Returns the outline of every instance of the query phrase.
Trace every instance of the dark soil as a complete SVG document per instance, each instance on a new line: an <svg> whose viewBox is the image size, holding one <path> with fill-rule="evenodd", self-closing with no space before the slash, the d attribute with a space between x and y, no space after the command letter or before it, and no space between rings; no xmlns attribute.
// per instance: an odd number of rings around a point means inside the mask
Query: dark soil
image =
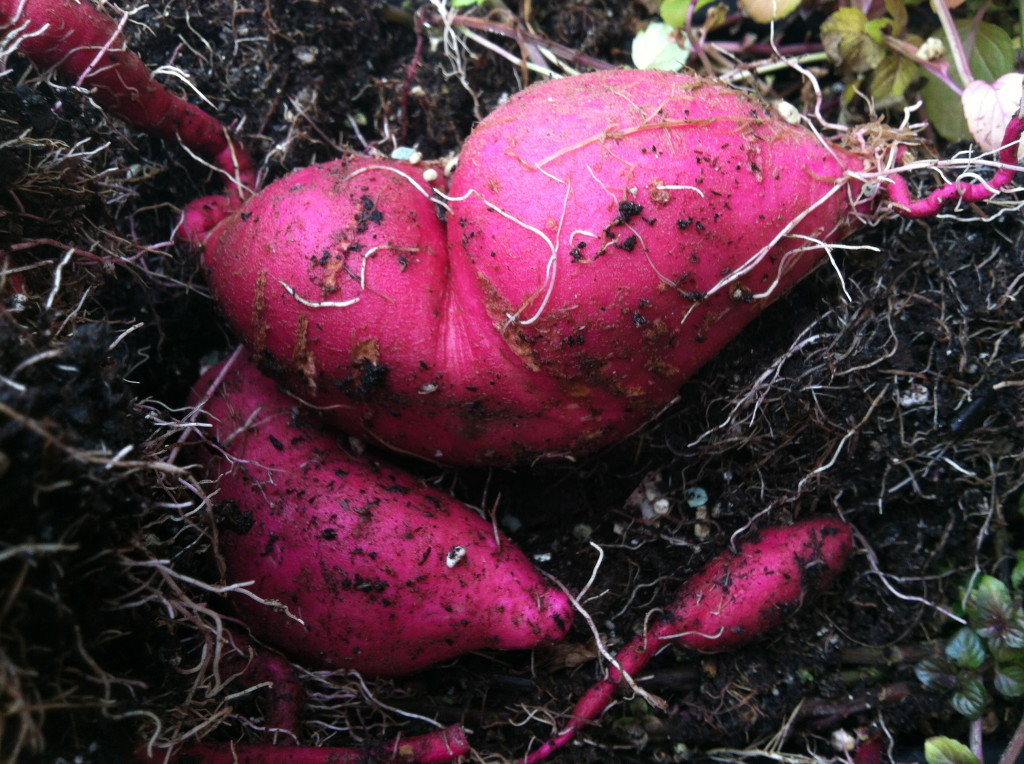
<svg viewBox="0 0 1024 764"><path fill-rule="evenodd" d="M667 701L668 713L626 697L557 762L738 761L752 757L842 756L830 744L836 730L878 732L901 760L920 756L924 738L940 733L967 739L969 723L914 678L914 664L954 631L959 592L973 573L1007 576L1023 530L1019 504L1024 483L1024 282L1024 224L1016 211L986 223L975 209L939 221L882 223L857 235L835 269L825 267L771 309L681 390L679 403L633 439L579 465L552 464L517 471L449 470L404 461L405 465L475 506L499 505L511 536L573 592L589 582L601 546L605 555L584 603L611 650L628 640L694 570L747 529L817 513L840 513L858 528L858 552L835 586L766 638L735 652L710 656L667 650L657 657L641 686ZM264 701L196 676L217 612L231 613L227 601L200 583L219 580L206 552L209 512L195 500L199 477L177 447L185 397L202 364L233 347L189 254L167 243L181 207L217 185L182 149L146 138L105 117L80 93L50 81L13 54L0 81L0 670L0 760L124 762L141 740L178 740L192 729L211 740L260 740ZM439 24L429 5L393 7L377 2L156 0L126 25L131 44L151 66L179 66L257 153L267 180L343 152L413 146L430 159L454 155L475 121L524 84L522 67L477 45L460 82L442 48L415 32L415 23ZM302 743L350 746L430 729L386 707L466 726L478 761L514 760L564 720L575 699L604 672L582 618L564 645L530 654L477 654L410 678L359 685L352 677L302 673L310 699ZM650 14L628 0L533 3L532 33L609 64L626 65L631 38ZM997 746L1019 723L1019 706L995 702L984 724ZM629 498L642 483L672 503L667 515L645 522ZM685 499L692 488L707 492L707 504L693 508ZM516 59L519 43L488 35Z"/></svg>

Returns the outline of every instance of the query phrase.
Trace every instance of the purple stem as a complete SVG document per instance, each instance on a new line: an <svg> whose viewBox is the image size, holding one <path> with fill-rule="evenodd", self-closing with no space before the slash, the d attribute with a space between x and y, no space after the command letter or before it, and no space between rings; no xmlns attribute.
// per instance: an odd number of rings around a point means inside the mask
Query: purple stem
<svg viewBox="0 0 1024 764"><path fill-rule="evenodd" d="M1000 758L999 764L1013 764L1018 761L1024 749L1024 716L1018 725L1011 739Z"/></svg>

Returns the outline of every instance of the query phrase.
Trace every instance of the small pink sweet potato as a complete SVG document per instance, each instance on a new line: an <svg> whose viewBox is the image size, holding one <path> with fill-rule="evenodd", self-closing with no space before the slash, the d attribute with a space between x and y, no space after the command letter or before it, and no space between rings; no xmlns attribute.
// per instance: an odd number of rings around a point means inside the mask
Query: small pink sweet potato
<svg viewBox="0 0 1024 764"><path fill-rule="evenodd" d="M814 517L786 526L765 529L735 552L725 551L683 585L665 617L628 643L616 656L616 665L610 668L606 678L589 689L576 704L568 727L527 757L527 764L539 762L570 741L583 726L599 717L608 706L626 673L634 677L662 649L672 643L694 650L716 652L739 646L781 623L818 592L828 586L843 568L853 546L852 527L832 517Z"/></svg>
<svg viewBox="0 0 1024 764"><path fill-rule="evenodd" d="M545 581L522 552L476 512L391 465L346 454L335 435L321 430L316 417L282 392L250 362L238 360L228 371L215 367L195 386L196 401L206 397L213 379L224 377L204 406L213 447L204 456L209 474L217 478L220 548L230 582L253 581L250 590L263 599L278 601L288 614L240 595L234 602L254 635L305 665L333 669L349 668L376 675L403 675L466 652L481 649L525 649L561 639L572 622L569 598Z"/></svg>

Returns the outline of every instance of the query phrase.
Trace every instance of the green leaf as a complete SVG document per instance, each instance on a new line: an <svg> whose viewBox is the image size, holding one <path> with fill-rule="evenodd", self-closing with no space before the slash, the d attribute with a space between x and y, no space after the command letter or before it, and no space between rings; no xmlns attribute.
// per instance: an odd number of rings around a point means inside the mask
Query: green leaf
<svg viewBox="0 0 1024 764"><path fill-rule="evenodd" d="M892 34L898 37L902 36L906 28L909 16L905 4L903 0L885 0L885 7L888 14L893 21Z"/></svg>
<svg viewBox="0 0 1024 764"><path fill-rule="evenodd" d="M910 85L920 78L922 71L918 64L902 56L889 53L876 69L870 83L870 91L873 98L877 101L882 101L894 98L902 98Z"/></svg>
<svg viewBox="0 0 1024 764"><path fill-rule="evenodd" d="M672 26L661 22L653 22L634 37L631 52L634 65L637 69L643 70L680 71L688 59L689 52L680 46L674 38Z"/></svg>
<svg viewBox="0 0 1024 764"><path fill-rule="evenodd" d="M886 56L886 49L882 44L874 39L868 31L868 18L861 10L851 7L837 9L821 25L821 38L823 46L830 59L846 73L861 73L870 71L878 67Z"/></svg>
<svg viewBox="0 0 1024 764"><path fill-rule="evenodd" d="M981 667L987 657L987 652L981 639L975 631L968 627L963 627L957 631L953 637L947 644L945 650L947 657L959 667L969 669L976 669Z"/></svg>
<svg viewBox="0 0 1024 764"><path fill-rule="evenodd" d="M938 134L948 141L954 142L970 139L971 135L964 115L959 96L940 80L927 72L925 73L926 83L921 93L925 105L929 121Z"/></svg>
<svg viewBox="0 0 1024 764"><path fill-rule="evenodd" d="M880 44L884 44L884 32L892 26L892 20L887 17L878 17L880 18L871 19L865 24L864 31L876 42Z"/></svg>
<svg viewBox="0 0 1024 764"><path fill-rule="evenodd" d="M1011 585L1015 590L1019 591L1024 580L1024 550L1018 550L1016 553L1017 561L1011 573ZM1024 515L1024 494L1022 494L1022 498L1019 509L1020 513Z"/></svg>
<svg viewBox="0 0 1024 764"><path fill-rule="evenodd" d="M979 718L984 712L989 700L982 681L978 678L973 677L962 681L961 688L952 697L950 702L955 711L972 720Z"/></svg>
<svg viewBox="0 0 1024 764"><path fill-rule="evenodd" d="M979 611L1002 612L1011 604L1011 594L1008 587L997 577L989 575L983 575L976 581L975 585L968 595L969 602L968 607L975 606Z"/></svg>
<svg viewBox="0 0 1024 764"><path fill-rule="evenodd" d="M973 78L992 83L1001 76L1014 70L1015 52L1013 42L1008 33L1000 27L987 22L978 22L969 19L957 21L957 31L967 53L970 73ZM938 30L934 36L941 40L946 51L950 50L949 39L943 30ZM959 79L954 69L950 74L955 80ZM967 82L960 82L960 86L967 86Z"/></svg>
<svg viewBox="0 0 1024 764"><path fill-rule="evenodd" d="M925 741L924 750L927 764L980 764L980 760L966 745L947 737L933 737Z"/></svg>
<svg viewBox="0 0 1024 764"><path fill-rule="evenodd" d="M990 647L994 649L1005 647L1016 649L1024 648L1024 617L1019 606L1010 609L1003 619L999 621L994 621L988 626L978 629L978 633L989 641Z"/></svg>
<svg viewBox="0 0 1024 764"><path fill-rule="evenodd" d="M967 596L965 605L968 618L975 627L988 627L1003 621L1007 618L1012 605L1010 591L1003 582L996 577L985 575L980 578Z"/></svg>
<svg viewBox="0 0 1024 764"><path fill-rule="evenodd" d="M1019 603L1014 601L1010 590L1000 579L990 576L983 576L966 598L966 612L971 623L978 635L988 641L991 648L995 649L1004 646L1015 648L1024 647L1024 617Z"/></svg>
<svg viewBox="0 0 1024 764"><path fill-rule="evenodd" d="M1001 27L991 23L982 21L976 23L970 20L964 20L957 24L958 30L969 56L969 64L973 77L991 83L1003 75L1014 70L1015 58L1015 49L1010 35Z"/></svg>
<svg viewBox="0 0 1024 764"><path fill-rule="evenodd" d="M664 0L659 9L659 14L664 22L670 26L677 29L683 27L686 22L688 8L690 4L689 0Z"/></svg>
<svg viewBox="0 0 1024 764"><path fill-rule="evenodd" d="M945 660L931 659L924 659L914 666L916 678L926 687L933 690L950 690L955 689L958 683L952 665Z"/></svg>
<svg viewBox="0 0 1024 764"><path fill-rule="evenodd" d="M1005 698L1016 698L1024 695L1024 666L1014 664L997 666L993 682L994 689Z"/></svg>
<svg viewBox="0 0 1024 764"><path fill-rule="evenodd" d="M993 671L998 672L1007 673L1011 679L1016 677L1016 668L1012 669L1009 667L1017 667L1024 668L1024 650L1002 646L998 646L993 649L993 662L994 667Z"/></svg>

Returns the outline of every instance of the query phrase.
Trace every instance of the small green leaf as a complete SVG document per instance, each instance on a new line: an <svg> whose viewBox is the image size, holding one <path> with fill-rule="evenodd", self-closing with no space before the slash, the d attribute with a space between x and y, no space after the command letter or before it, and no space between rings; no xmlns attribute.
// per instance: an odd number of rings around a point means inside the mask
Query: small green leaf
<svg viewBox="0 0 1024 764"><path fill-rule="evenodd" d="M902 56L889 53L876 69L871 80L870 91L873 98L877 101L882 101L893 98L902 98L910 85L920 78L922 71L918 64Z"/></svg>
<svg viewBox="0 0 1024 764"><path fill-rule="evenodd" d="M633 62L637 69L643 70L680 71L688 59L689 52L680 46L675 40L672 27L662 22L653 22L634 37L631 52Z"/></svg>
<svg viewBox="0 0 1024 764"><path fill-rule="evenodd" d="M950 690L955 689L958 683L952 665L945 660L931 659L924 659L915 665L915 674L920 682L926 687L933 690Z"/></svg>
<svg viewBox="0 0 1024 764"><path fill-rule="evenodd" d="M1005 698L1016 698L1024 695L1024 666L1013 664L997 666L993 682L994 689Z"/></svg>
<svg viewBox="0 0 1024 764"><path fill-rule="evenodd" d="M892 20L887 17L878 17L880 18L871 19L865 24L864 31L876 42L880 44L884 44L884 34L887 29L891 28L892 24Z"/></svg>
<svg viewBox="0 0 1024 764"><path fill-rule="evenodd" d="M903 0L885 0L885 7L888 14L893 21L892 34L898 37L903 35L907 25L909 17L907 12L906 5Z"/></svg>
<svg viewBox="0 0 1024 764"><path fill-rule="evenodd" d="M975 676L962 681L961 688L952 696L950 703L957 712L971 720L979 718L984 712L989 700L982 681Z"/></svg>
<svg viewBox="0 0 1024 764"><path fill-rule="evenodd" d="M980 764L980 760L966 745L947 737L933 737L925 741L924 750L927 764Z"/></svg>
<svg viewBox="0 0 1024 764"><path fill-rule="evenodd" d="M957 21L957 32L968 55L968 64L972 78L982 80L990 83L1013 70L1015 57L1013 42L1008 33L1000 27L987 22L977 22L967 19ZM944 31L939 29L934 36L940 39L946 51L950 50L949 40ZM955 71L951 73L954 79L960 80ZM967 86L967 82L960 82L960 86Z"/></svg>
<svg viewBox="0 0 1024 764"><path fill-rule="evenodd" d="M1011 602L1010 592L1004 583L996 577L986 575L979 578L974 587L968 594L966 604L967 615L973 622L984 625L993 620L1002 618Z"/></svg>
<svg viewBox="0 0 1024 764"><path fill-rule="evenodd" d="M1014 70L1015 56L1014 44L1009 34L1002 27L981 20L974 29L974 22L968 20L958 23L958 29L969 55L969 64L974 77L990 83L1002 76Z"/></svg>
<svg viewBox="0 0 1024 764"><path fill-rule="evenodd" d="M1019 649L1024 647L1024 614L1018 605L1007 613L1005 619L983 629L978 630L979 634L989 640L990 648L995 649L1002 648Z"/></svg>
<svg viewBox="0 0 1024 764"><path fill-rule="evenodd" d="M871 36L867 30L869 19L859 8L843 7L834 12L821 25L821 38L823 46L830 59L847 73L861 73L870 71L876 68L886 56L886 48Z"/></svg>
<svg viewBox="0 0 1024 764"><path fill-rule="evenodd" d="M1016 553L1017 561L1011 573L1011 585L1013 589L1019 591L1024 580L1024 550L1018 550ZM1024 516L1024 494L1022 494L1022 498L1019 509L1020 513Z"/></svg>
<svg viewBox="0 0 1024 764"><path fill-rule="evenodd" d="M968 627L960 628L946 646L945 651L948 658L961 668L976 669L982 665L987 657L987 653L983 642L976 632Z"/></svg>
<svg viewBox="0 0 1024 764"><path fill-rule="evenodd" d="M688 9L690 4L689 0L665 0L661 3L659 14L664 22L670 26L677 29L682 28L686 22Z"/></svg>
<svg viewBox="0 0 1024 764"><path fill-rule="evenodd" d="M993 576L983 576L966 598L966 612L971 623L979 636L987 640L992 650L1005 646L1016 648L1024 647L1024 619L1019 602L1015 602L1009 589L1003 582ZM1019 94L1020 85L1016 87Z"/></svg>

